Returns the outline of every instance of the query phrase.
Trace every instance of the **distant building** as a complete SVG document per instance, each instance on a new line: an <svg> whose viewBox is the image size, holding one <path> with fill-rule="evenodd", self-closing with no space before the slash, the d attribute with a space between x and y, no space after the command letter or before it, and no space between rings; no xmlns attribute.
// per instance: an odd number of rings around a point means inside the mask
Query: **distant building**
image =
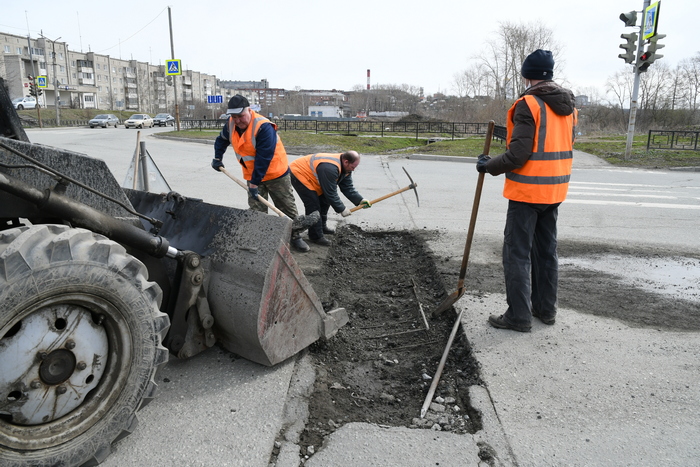
<svg viewBox="0 0 700 467"><path fill-rule="evenodd" d="M575 105L577 108L584 107L589 105L589 100L588 96L584 95L578 95L580 96L575 96Z"/></svg>
<svg viewBox="0 0 700 467"><path fill-rule="evenodd" d="M220 91L216 76L184 69L181 76L165 77L165 65L155 65L134 60L124 60L92 52L78 52L69 50L65 42L56 42L43 38L34 39L0 32L0 75L5 79L11 98L27 95L29 91L29 76L47 76L47 85L39 99L42 106L54 106L58 100L59 106L77 108L127 110L151 113L173 111L175 102L175 84L177 85L178 103L185 109L193 109L198 105L205 105L208 95L218 95Z"/></svg>
<svg viewBox="0 0 700 467"><path fill-rule="evenodd" d="M316 106L311 106L311 104L308 108L308 115L312 117L333 117L342 118L344 115L341 107L339 106L328 105Z"/></svg>

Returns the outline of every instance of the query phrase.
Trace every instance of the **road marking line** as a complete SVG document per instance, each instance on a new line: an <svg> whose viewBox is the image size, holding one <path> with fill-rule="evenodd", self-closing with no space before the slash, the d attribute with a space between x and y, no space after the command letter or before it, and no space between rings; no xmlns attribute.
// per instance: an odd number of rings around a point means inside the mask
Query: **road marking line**
<svg viewBox="0 0 700 467"><path fill-rule="evenodd" d="M587 200L567 199L565 203L600 205L606 205L629 206L649 208L660 208L693 209L700 210L700 205L671 204L653 203L642 203L618 201L609 201Z"/></svg>

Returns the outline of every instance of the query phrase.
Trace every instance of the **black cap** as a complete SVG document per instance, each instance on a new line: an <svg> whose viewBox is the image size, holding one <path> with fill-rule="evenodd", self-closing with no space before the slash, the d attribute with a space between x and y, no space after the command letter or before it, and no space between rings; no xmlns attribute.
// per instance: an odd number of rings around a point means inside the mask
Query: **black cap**
<svg viewBox="0 0 700 467"><path fill-rule="evenodd" d="M247 99L242 96L237 94L230 99L228 105L227 114L239 114L243 112L245 108L249 107L250 105Z"/></svg>
<svg viewBox="0 0 700 467"><path fill-rule="evenodd" d="M521 74L524 78L534 80L549 80L553 79L554 60L551 51L538 49L527 56L522 65Z"/></svg>

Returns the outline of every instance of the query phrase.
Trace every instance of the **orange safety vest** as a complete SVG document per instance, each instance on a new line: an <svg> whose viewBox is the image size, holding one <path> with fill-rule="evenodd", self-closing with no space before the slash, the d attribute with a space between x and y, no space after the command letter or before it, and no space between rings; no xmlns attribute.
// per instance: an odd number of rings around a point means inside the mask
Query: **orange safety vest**
<svg viewBox="0 0 700 467"><path fill-rule="evenodd" d="M541 98L532 95L526 95L515 102L508 112L507 129L507 147L509 146L514 125L513 118L516 105L523 99L528 106L535 121L535 134L533 140L532 155L522 167L506 173L503 196L510 200L534 204L555 204L564 201L567 194L573 158L573 145L577 120L577 111L568 116L557 115Z"/></svg>
<svg viewBox="0 0 700 467"><path fill-rule="evenodd" d="M318 153L299 158L293 161L290 165L290 169L296 178L305 186L311 190L315 191L319 196L323 194L317 172L317 168L320 163L332 163L338 167L339 173L342 172L340 158L341 154Z"/></svg>
<svg viewBox="0 0 700 467"><path fill-rule="evenodd" d="M240 136L237 132L232 118L229 118L228 126L231 144L234 150L236 157L241 165L244 179L251 181L254 165L254 161L256 153L256 136L262 124L266 123L270 123L276 132L277 126L269 120L251 109L250 111L252 115L250 123L244 132ZM272 180L282 176L288 171L288 161L286 151L278 134L274 154L267 171L262 181Z"/></svg>

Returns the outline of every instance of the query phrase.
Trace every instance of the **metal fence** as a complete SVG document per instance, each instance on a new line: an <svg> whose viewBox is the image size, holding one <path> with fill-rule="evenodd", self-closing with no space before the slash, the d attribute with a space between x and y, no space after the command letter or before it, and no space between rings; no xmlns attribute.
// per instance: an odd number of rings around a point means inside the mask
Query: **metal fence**
<svg viewBox="0 0 700 467"><path fill-rule="evenodd" d="M696 151L700 150L699 144L700 135L700 131L687 131L671 130L667 131L659 130L649 130L647 145L647 150L654 149L692 150Z"/></svg>
<svg viewBox="0 0 700 467"><path fill-rule="evenodd" d="M433 140L462 138L471 135L482 135L486 134L488 123L425 122L388 122L359 120L337 121L280 119L275 121L278 127L278 131L305 131L318 133L365 134L376 134L380 136L391 135L412 135L417 139L421 137ZM180 124L180 130L192 130L221 129L226 120L210 119L181 119ZM61 126L88 126L88 120L67 120L61 119ZM506 127L496 125L494 129L494 139L506 140ZM51 127L56 125L55 119L42 119L43 126ZM23 121L23 126L27 127L38 126L38 122Z"/></svg>
<svg viewBox="0 0 700 467"><path fill-rule="evenodd" d="M326 133L330 132L348 134L377 134L381 136L388 134L406 134L415 135L417 140L421 135L441 137L459 138L471 135L477 135L486 134L488 123L427 122L389 122L360 120L346 121L294 120L282 119L276 122L280 131L293 131L297 130L310 131L317 133Z"/></svg>

